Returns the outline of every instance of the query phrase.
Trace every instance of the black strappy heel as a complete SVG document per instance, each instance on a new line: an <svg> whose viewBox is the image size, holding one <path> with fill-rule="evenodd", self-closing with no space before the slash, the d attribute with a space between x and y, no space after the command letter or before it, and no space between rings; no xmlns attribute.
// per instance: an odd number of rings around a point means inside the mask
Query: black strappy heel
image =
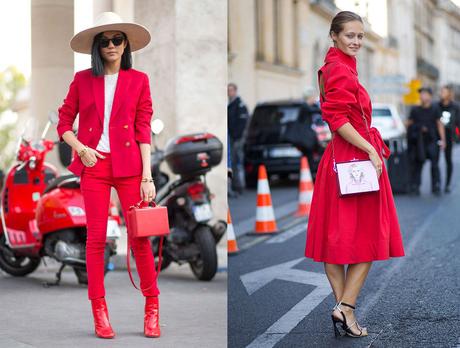
<svg viewBox="0 0 460 348"><path fill-rule="evenodd" d="M331 315L333 323L335 337L339 337L342 336L339 329L338 330L337 325L339 322L342 326L343 331L344 330L346 335L357 338L367 336L367 334L363 336L363 328L361 328L356 320L350 325L347 324L347 321L345 315L341 309L340 306L342 305L350 308L354 310L355 310L355 307L346 303L340 302L338 303L337 303L333 309L333 312L336 308L340 312L343 318L343 320L336 318L332 313ZM358 335L351 331L352 326L356 326L359 330L360 331Z"/></svg>
<svg viewBox="0 0 460 348"><path fill-rule="evenodd" d="M331 315L332 320L333 324L334 332L336 338L339 337L343 336L342 335L340 331L337 327L337 324L341 323L343 328L344 323L343 321L337 318L332 314ZM338 309L338 303L337 303L332 310L333 311L336 309Z"/></svg>

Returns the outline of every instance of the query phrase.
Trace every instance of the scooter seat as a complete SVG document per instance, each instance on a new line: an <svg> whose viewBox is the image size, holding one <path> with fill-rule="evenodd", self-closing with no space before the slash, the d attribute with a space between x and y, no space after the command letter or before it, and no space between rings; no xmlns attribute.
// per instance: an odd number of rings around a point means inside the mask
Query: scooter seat
<svg viewBox="0 0 460 348"><path fill-rule="evenodd" d="M61 187L72 188L80 188L80 182L79 177L78 177L73 174L68 174L70 175L66 175L60 176L52 180L45 189L43 193L43 194L47 193L56 188L59 186ZM64 183L63 182L68 180L69 181ZM69 180L70 179L76 179L74 180Z"/></svg>

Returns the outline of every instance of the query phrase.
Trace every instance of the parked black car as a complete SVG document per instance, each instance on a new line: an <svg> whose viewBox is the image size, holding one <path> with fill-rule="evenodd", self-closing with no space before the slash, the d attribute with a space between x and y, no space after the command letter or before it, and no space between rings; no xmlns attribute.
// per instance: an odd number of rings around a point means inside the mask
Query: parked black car
<svg viewBox="0 0 460 348"><path fill-rule="evenodd" d="M246 135L244 148L246 183L247 187L255 187L257 183L258 165L265 164L269 176L274 173L286 178L290 173L299 173L300 159L302 155L307 156L313 178L315 178L318 165L325 148L331 137L327 124L322 120L320 110L317 105L309 106L303 101L288 100L284 101L260 103L256 107L246 130Z"/></svg>

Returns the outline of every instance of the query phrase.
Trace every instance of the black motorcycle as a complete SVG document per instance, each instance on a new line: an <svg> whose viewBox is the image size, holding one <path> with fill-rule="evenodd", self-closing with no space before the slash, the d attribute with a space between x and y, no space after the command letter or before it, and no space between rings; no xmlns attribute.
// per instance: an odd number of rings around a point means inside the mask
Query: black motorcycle
<svg viewBox="0 0 460 348"><path fill-rule="evenodd" d="M156 203L167 207L171 232L169 236L165 238L163 249L162 269L166 269L173 261L179 264L189 263L192 271L197 279L207 281L212 280L217 271L218 262L216 246L226 231L226 222L220 220L211 225L213 214L211 207L211 200L213 196L206 183L206 173L221 162L223 146L217 137L209 133L196 133L172 138L166 145L165 150L161 150L156 146L154 137L154 150L151 156L151 169L157 190ZM160 165L165 161L173 173L179 176L176 180L171 181L168 175L160 170ZM152 238L152 247L156 258L158 260L159 238ZM157 135L161 130L152 123L152 132Z"/></svg>

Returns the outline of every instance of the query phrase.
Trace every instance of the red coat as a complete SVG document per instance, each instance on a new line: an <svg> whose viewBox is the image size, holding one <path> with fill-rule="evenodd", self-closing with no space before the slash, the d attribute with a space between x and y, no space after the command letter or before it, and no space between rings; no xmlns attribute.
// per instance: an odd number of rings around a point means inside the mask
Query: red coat
<svg viewBox="0 0 460 348"><path fill-rule="evenodd" d="M144 73L133 69L125 70L120 69L112 107L109 129L109 135L113 173L115 177L142 175L142 160L138 143L151 143L151 130L150 123L153 113L148 76ZM72 131L75 118L79 113L78 140L92 149L96 149L103 131L104 109L104 76L94 76L90 69L76 73L63 104L59 109L59 119L57 130L60 140L63 141L62 134L68 130ZM78 176L82 173L84 166L78 155L74 157L68 169Z"/></svg>
<svg viewBox="0 0 460 348"><path fill-rule="evenodd" d="M316 178L307 231L306 256L316 261L337 264L349 264L388 259L390 257L404 256L404 252L400 230L389 179L385 166L379 180L380 191L376 192L339 198L337 175L333 169L333 161L332 144L329 144L320 162ZM370 127L372 110L370 98L363 86L359 83L355 58L347 55L336 48L330 48L325 59L325 64L318 73L323 73L325 97L321 102L322 116L333 132L348 122L375 147L380 156L388 157L389 151L384 143L378 130L372 127L368 135L362 116L360 101L368 124ZM333 142L336 162L349 161L355 159L369 159L367 153L356 147L335 133Z"/></svg>

